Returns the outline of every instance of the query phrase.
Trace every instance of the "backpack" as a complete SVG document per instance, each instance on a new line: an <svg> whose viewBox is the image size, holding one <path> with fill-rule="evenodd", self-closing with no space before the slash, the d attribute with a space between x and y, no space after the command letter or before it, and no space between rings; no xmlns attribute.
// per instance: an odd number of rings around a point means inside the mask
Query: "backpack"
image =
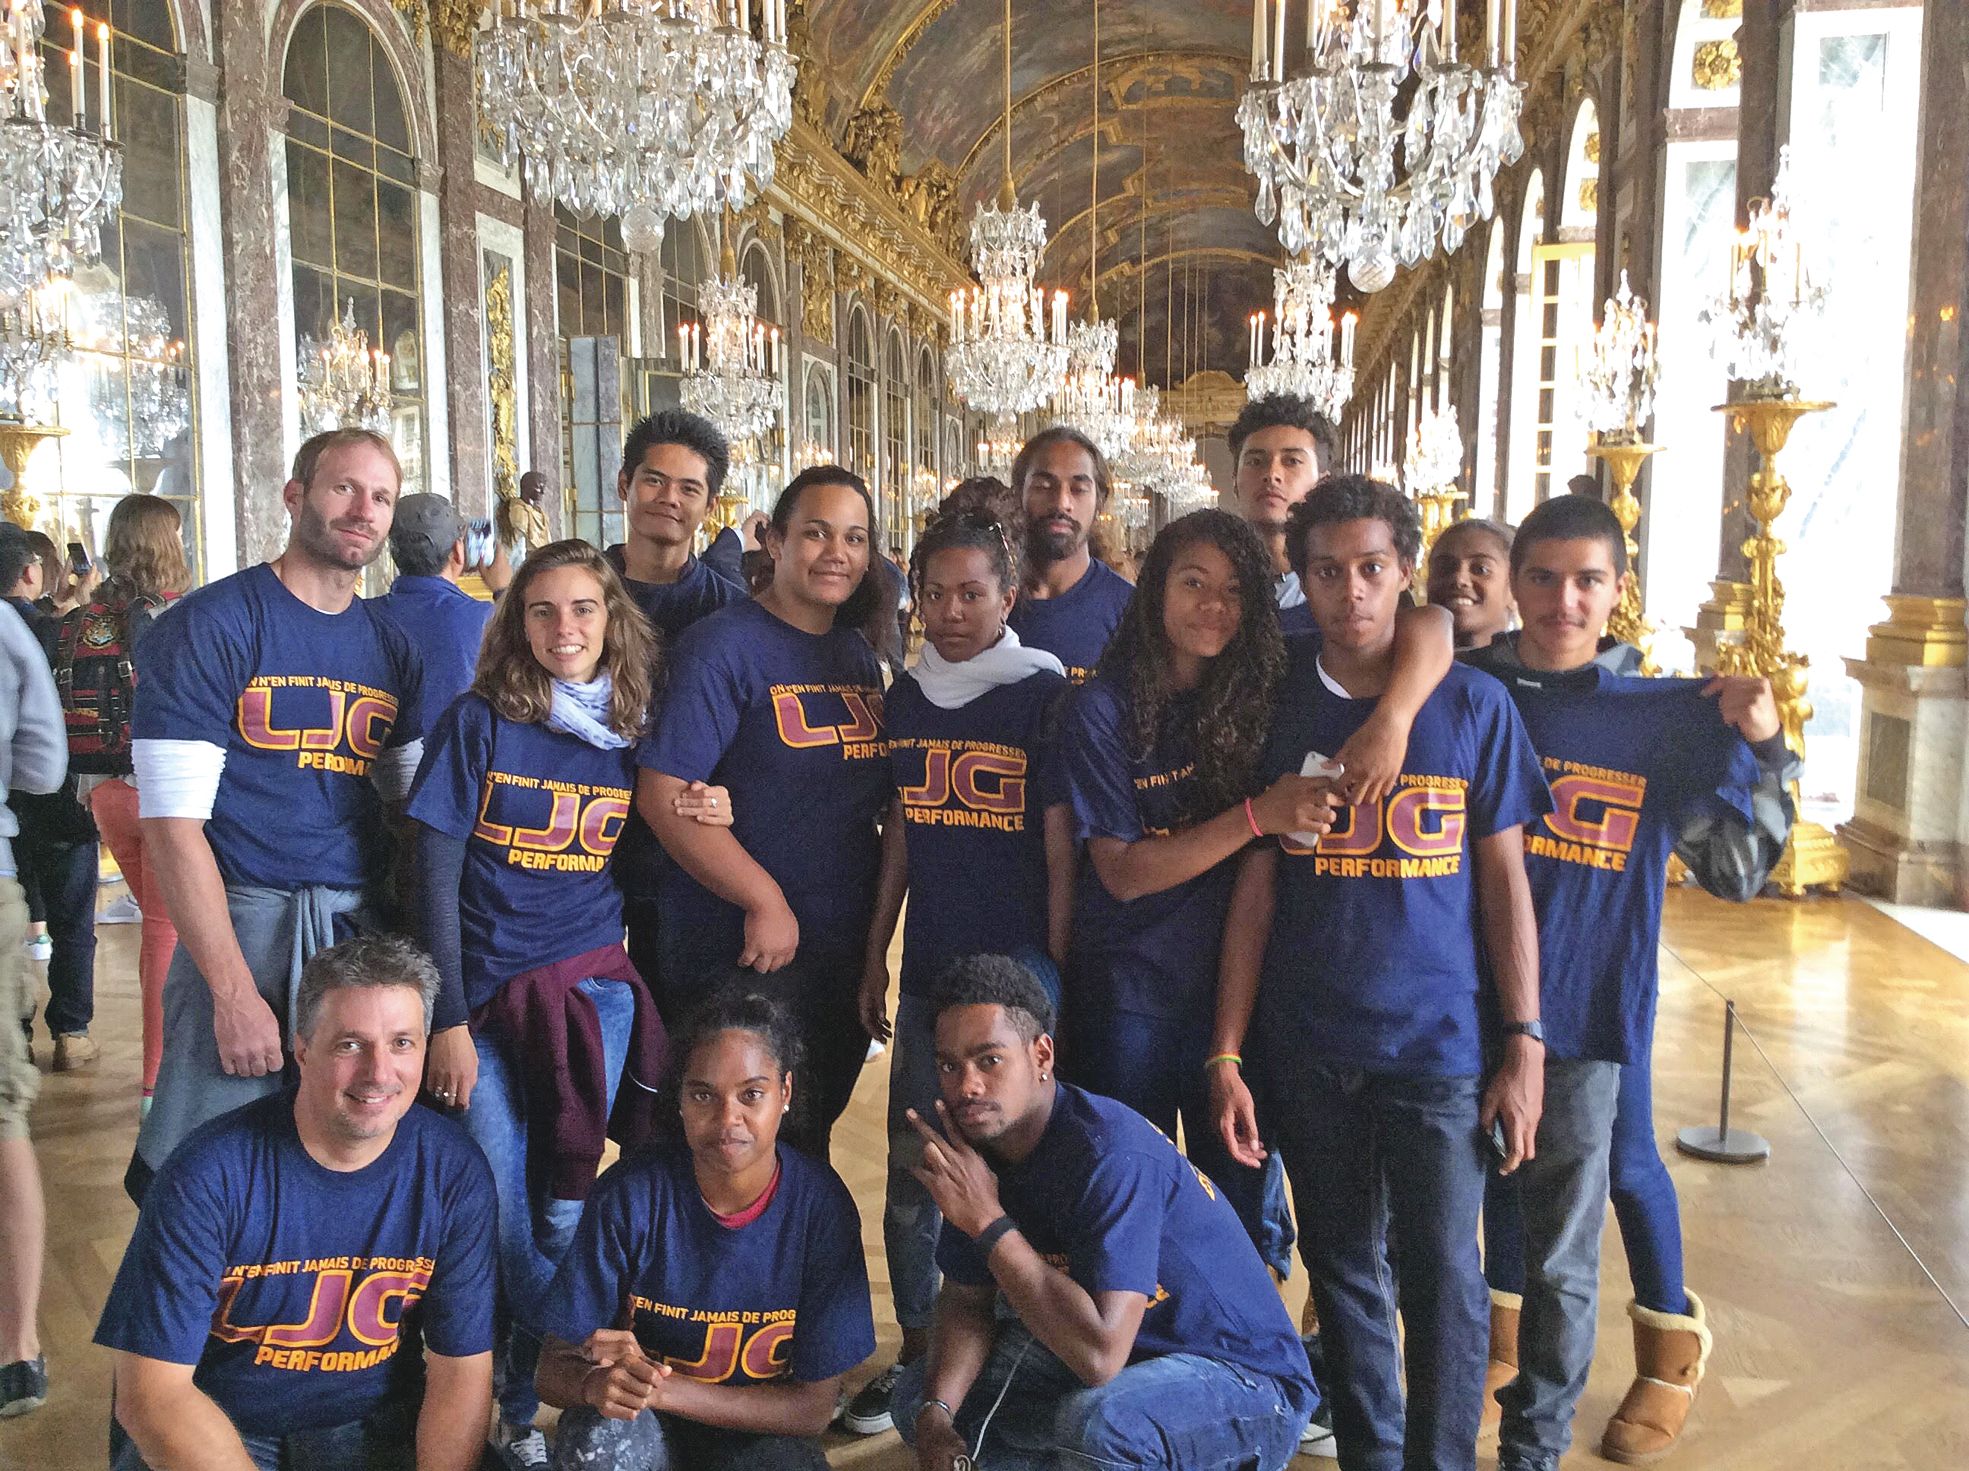
<svg viewBox="0 0 1969 1471"><path fill-rule="evenodd" d="M130 720L136 676L131 656L130 617L139 607L153 613L165 605L162 598L139 596L122 603L93 601L66 614L60 626L55 672L68 738L71 772L83 775L125 776L132 771Z"/></svg>

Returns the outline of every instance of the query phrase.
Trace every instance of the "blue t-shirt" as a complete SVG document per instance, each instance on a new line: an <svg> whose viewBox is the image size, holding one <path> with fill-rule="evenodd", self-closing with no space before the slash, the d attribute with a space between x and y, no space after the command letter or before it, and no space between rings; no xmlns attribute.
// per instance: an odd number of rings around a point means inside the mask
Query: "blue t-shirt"
<svg viewBox="0 0 1969 1471"><path fill-rule="evenodd" d="M374 605L397 625L420 653L424 671L420 711L414 728L428 731L451 703L469 688L473 680L484 632L493 614L494 604L476 599L443 576L399 575L388 593L374 600Z"/></svg>
<svg viewBox="0 0 1969 1471"><path fill-rule="evenodd" d="M1279 1045L1308 1049L1324 1062L1374 1073L1427 1076L1475 1076L1484 1064L1478 1016L1481 960L1471 842L1534 819L1551 807L1536 757L1513 702L1498 681L1457 664L1451 668L1414 721L1396 789L1376 807L1342 807L1331 830L1310 849L1281 837L1274 920L1260 988L1257 1028ZM1299 770L1309 750L1331 757L1375 710L1375 699L1350 699L1327 688L1318 669L1318 640L1291 639L1265 757L1264 780Z"/></svg>
<svg viewBox="0 0 1969 1471"><path fill-rule="evenodd" d="M1112 1010L1205 1022L1214 1003L1217 964L1234 869L1227 861L1170 889L1124 901L1113 897L1101 880L1090 856L1082 851L1077 878L1073 932L1065 985L1067 1005L1098 1015ZM1193 696L1175 696L1165 706L1160 738L1146 758L1136 753L1131 701L1119 682L1099 675L1072 695L1061 719L1060 743L1065 759L1077 838L1107 837L1126 842L1167 835L1190 825L1180 814L1195 779L1196 704Z"/></svg>
<svg viewBox="0 0 1969 1471"><path fill-rule="evenodd" d="M267 564L259 564L189 594L160 616L145 639L132 716L133 738L202 741L225 749L225 768L205 831L225 882L290 891L314 884L356 890L377 876L384 839L381 801L371 773L382 752L420 737L422 661L400 627L360 597L339 614L317 611L290 593Z"/></svg>
<svg viewBox="0 0 1969 1471"><path fill-rule="evenodd" d="M911 674L899 674L887 696L885 721L894 791L901 798L911 891L922 899L906 908L901 986L904 994L926 996L939 969L963 955L1046 950L1048 935L1048 877L1044 840L1044 809L1066 800L1050 737L1051 713L1067 685L1059 674L1043 671L984 693L959 709L942 709L927 699Z"/></svg>
<svg viewBox="0 0 1969 1471"><path fill-rule="evenodd" d="M605 750L541 724L508 721L475 692L452 704L430 733L406 815L466 844L458 898L465 1004L475 1011L516 975L623 941L622 899L608 867L633 801L634 748Z"/></svg>
<svg viewBox="0 0 1969 1471"><path fill-rule="evenodd" d="M737 841L777 882L800 925L800 949L858 957L867 940L879 854L876 821L889 797L880 667L861 634L841 627L817 636L795 628L749 598L696 623L676 641L655 725L638 750L638 764L676 778L721 784L731 791ZM671 934L690 937L692 949L734 961L742 946L743 912L706 890L673 864L660 878L660 924Z"/></svg>
<svg viewBox="0 0 1969 1471"><path fill-rule="evenodd" d="M626 591L655 629L666 637L673 637L698 620L748 596L743 586L715 569L708 560L692 556L676 581L665 585L631 579L627 574L624 545L609 546L604 555L622 578Z"/></svg>
<svg viewBox="0 0 1969 1471"><path fill-rule="evenodd" d="M1169 1354L1190 1353L1301 1387L1312 1398L1307 1356L1269 1274L1219 1189L1146 1119L1119 1102L1059 1083L1051 1117L1032 1153L1018 1165L995 1164L1001 1204L1032 1248L1087 1292L1128 1291L1149 1298L1129 1359L1133 1363ZM955 1282L980 1288L994 1281L974 1242L945 1221L936 1252L938 1266Z"/></svg>
<svg viewBox="0 0 1969 1471"><path fill-rule="evenodd" d="M758 1218L736 1227L720 1223L702 1198L688 1149L664 1145L615 1164L596 1184L541 1311L541 1330L577 1345L598 1328L630 1327L649 1357L668 1361L679 1375L730 1385L826 1381L858 1365L876 1350L859 1218L852 1195L830 1167L782 1144L777 1151L781 1173L772 1198Z"/></svg>
<svg viewBox="0 0 1969 1471"><path fill-rule="evenodd" d="M1085 683L1094 672L1132 597L1133 585L1100 560L1093 558L1085 575L1065 594L1043 599L1020 597L1007 621L1023 644L1050 652L1061 660L1068 678L1076 685Z"/></svg>
<svg viewBox="0 0 1969 1471"><path fill-rule="evenodd" d="M196 1365L194 1381L245 1435L277 1435L362 1421L390 1402L414 1407L421 1396L424 1350L455 1358L488 1352L493 1344L495 1201L490 1168L462 1126L420 1106L410 1107L381 1157L356 1172L331 1171L308 1154L295 1128L293 1093L285 1092L256 1101L205 1124L179 1145L152 1182L95 1335L97 1344L164 1362Z"/></svg>
<svg viewBox="0 0 1969 1471"><path fill-rule="evenodd" d="M1657 949L1668 859L1680 824L1695 808L1713 805L1748 821L1762 769L1747 742L1720 718L1716 701L1701 694L1705 680L1625 677L1593 666L1565 674L1496 670L1519 709L1550 786L1553 808L1525 832L1526 865L1539 923L1541 1017L1552 1056L1636 1063L1648 1054L1658 987Z"/></svg>

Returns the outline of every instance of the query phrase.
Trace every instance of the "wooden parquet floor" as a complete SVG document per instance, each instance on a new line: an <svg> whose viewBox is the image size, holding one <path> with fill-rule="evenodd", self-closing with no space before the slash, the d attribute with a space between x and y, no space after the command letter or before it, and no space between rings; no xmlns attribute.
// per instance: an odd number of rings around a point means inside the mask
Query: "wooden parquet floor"
<svg viewBox="0 0 1969 1471"><path fill-rule="evenodd" d="M1969 1333L1911 1257L1918 1252L1953 1299L1969 1311L1969 968L1866 905L1847 899L1728 907L1695 892L1669 896L1657 1054L1657 1126L1682 1197L1689 1280L1708 1303L1718 1343L1689 1437L1670 1463L1680 1471L1941 1471L1969 1467ZM134 926L101 930L96 1034L106 1054L95 1071L47 1078L34 1129L49 1196L50 1238L41 1327L54 1381L51 1401L39 1413L0 1423L0 1467L8 1471L94 1471L105 1464L107 1367L88 1339L134 1217L119 1183L135 1136L138 1048ZM860 1203L881 1351L858 1378L886 1363L896 1347L880 1240L885 1068L870 1066L849 1113L835 1133L837 1164ZM1739 1038L1734 1119L1772 1141L1768 1164L1731 1168L1680 1158L1670 1142L1680 1124L1714 1122L1724 996L1732 996L1771 1064ZM1603 1271L1600 1352L1581 1410L1569 1468L1606 1467L1591 1448L1631 1374L1625 1263L1610 1223ZM834 1465L903 1471L914 1464L893 1435L834 1444ZM1906 1239L1904 1246L1834 1155L1835 1147ZM1304 1287L1296 1277L1287 1290L1296 1312Z"/></svg>

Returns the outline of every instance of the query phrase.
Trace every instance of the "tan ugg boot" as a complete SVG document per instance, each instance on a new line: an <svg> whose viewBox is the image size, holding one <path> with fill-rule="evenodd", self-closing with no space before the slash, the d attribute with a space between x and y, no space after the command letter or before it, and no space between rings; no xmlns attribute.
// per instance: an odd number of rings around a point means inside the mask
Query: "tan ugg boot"
<svg viewBox="0 0 1969 1471"><path fill-rule="evenodd" d="M1498 1391L1513 1381L1518 1373L1518 1341L1522 1296L1491 1289L1490 1294L1490 1349L1485 1378L1483 1412L1480 1430L1484 1432L1495 1430L1501 1418L1502 1410L1496 1396Z"/></svg>
<svg viewBox="0 0 1969 1471"><path fill-rule="evenodd" d="M1625 1465L1646 1465L1667 1456L1677 1445L1688 1419L1713 1344L1702 1301L1692 1292L1687 1293L1689 1311L1685 1316L1655 1312L1630 1301L1628 1308L1634 1332L1636 1377L1606 1429L1600 1446L1602 1456Z"/></svg>

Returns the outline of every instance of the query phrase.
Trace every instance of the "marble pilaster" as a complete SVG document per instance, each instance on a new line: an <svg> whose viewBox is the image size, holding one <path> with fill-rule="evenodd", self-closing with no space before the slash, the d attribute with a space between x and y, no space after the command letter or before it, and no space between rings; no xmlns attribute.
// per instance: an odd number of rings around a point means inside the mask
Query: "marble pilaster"
<svg viewBox="0 0 1969 1471"><path fill-rule="evenodd" d="M543 505L555 536L567 535L564 484L560 351L555 294L555 217L552 204L527 193L523 215L525 308L524 337L529 390L526 397L531 462L522 468L539 472L547 488Z"/></svg>
<svg viewBox="0 0 1969 1471"><path fill-rule="evenodd" d="M1969 634L1964 625L1965 517L1969 515L1969 353L1962 314L1969 309L1969 119L1960 106L1962 79L1969 62L1969 6L1931 5L1925 8L1910 311L1893 591L1886 600L1890 616L1869 631L1865 659L1848 659L1847 671L1863 688L1856 816L1840 832L1853 854L1853 885L1904 902L1969 904L1969 781L1964 781L1965 728L1969 726Z"/></svg>
<svg viewBox="0 0 1969 1471"><path fill-rule="evenodd" d="M280 319L276 237L284 222L276 219L272 158L287 107L268 65L262 26L265 8L256 0L213 0L217 61L221 77L217 145L221 208L221 242L226 298L226 335L237 556L242 566L271 557L285 543L286 519L278 492L285 479L282 401L288 365L281 359L278 336L267 325Z"/></svg>
<svg viewBox="0 0 1969 1471"><path fill-rule="evenodd" d="M448 458L453 502L467 515L490 515L489 412L485 389L482 304L477 216L478 186L475 175L476 135L473 69L469 52L456 53L440 33L440 43L433 47L436 95L453 101L438 110L437 246L442 284L442 318L448 416Z"/></svg>

